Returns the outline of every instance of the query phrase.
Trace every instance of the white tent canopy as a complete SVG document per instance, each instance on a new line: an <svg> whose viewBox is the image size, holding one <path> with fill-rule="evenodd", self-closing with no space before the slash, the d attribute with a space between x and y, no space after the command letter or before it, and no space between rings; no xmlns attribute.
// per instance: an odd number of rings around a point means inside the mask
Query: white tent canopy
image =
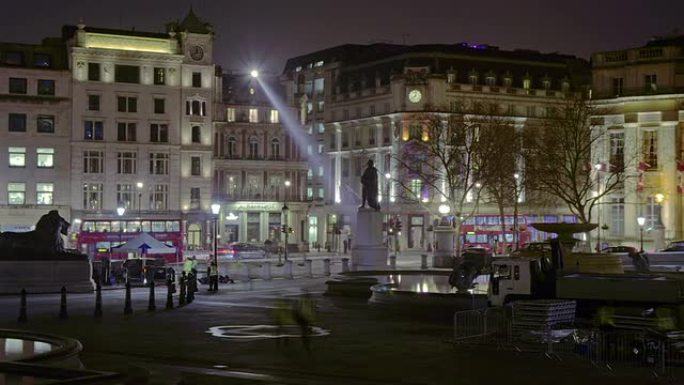
<svg viewBox="0 0 684 385"><path fill-rule="evenodd" d="M176 252L176 248L165 244L157 240L148 233L142 232L136 237L121 245L112 248L112 252L135 252L141 254L171 254Z"/></svg>

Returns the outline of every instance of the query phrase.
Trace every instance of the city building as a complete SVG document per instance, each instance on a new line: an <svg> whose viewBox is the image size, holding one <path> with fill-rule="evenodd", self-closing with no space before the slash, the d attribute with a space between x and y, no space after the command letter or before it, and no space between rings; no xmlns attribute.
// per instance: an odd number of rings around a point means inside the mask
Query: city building
<svg viewBox="0 0 684 385"><path fill-rule="evenodd" d="M216 110L214 160L214 201L222 206L219 218L219 243L246 242L262 245L266 243L283 245L284 240L283 225L288 232L288 248L292 250L306 250L308 243L314 243L318 240L309 236L306 220L310 202L306 194L308 168L305 155L296 140L303 135L301 125L288 123L287 115L294 116L294 110L282 104L284 97L278 76L265 74L229 73L222 76L222 106Z"/></svg>
<svg viewBox="0 0 684 385"><path fill-rule="evenodd" d="M396 161L412 140L419 140L420 130L411 129L419 114L449 114L460 101L480 99L499 104L516 126L522 129L531 121L544 118L547 107L559 102L567 94L581 90L590 83L590 70L587 61L570 56L525 50L504 51L492 46L461 44L449 45L419 45L411 46L387 44L357 45L348 44L293 58L287 61L283 76L287 102L299 110L302 122L308 129L312 151L325 154L328 159L310 174L309 191L316 197L323 197L322 205L315 202L309 216L310 226L317 225L317 238L339 251L345 239L352 242L356 209L360 203L360 176L369 159L374 160L382 180L379 199L388 218L402 222L403 232L398 249L428 249L433 240L430 232L438 215L439 198L419 180L400 180ZM476 215L466 220L463 227L464 243L472 245L492 245L495 239L512 241L513 233L502 234L496 208L483 206ZM552 208L544 212L531 212L522 202L519 240L528 241L545 237L525 225L536 222L572 222L576 219L564 207ZM400 186L409 186L417 192L413 199L406 199Z"/></svg>
<svg viewBox="0 0 684 385"><path fill-rule="evenodd" d="M639 244L642 231L647 250L663 248L668 240L684 239L684 218L682 196L684 185L682 174L684 170L684 66L684 35L656 38L641 47L592 54L593 87L592 94L596 106L603 110L596 120L596 132L604 137L600 147L595 149L595 160L608 165L618 163L627 165L630 174L621 193L612 194L599 206L606 239ZM638 217L643 217L643 224L639 224Z"/></svg>
<svg viewBox="0 0 684 385"><path fill-rule="evenodd" d="M50 210L57 209L66 220L71 219L70 174L71 97L71 79L63 42L59 39L46 39L40 44L0 43L0 231L30 231L39 218Z"/></svg>
<svg viewBox="0 0 684 385"><path fill-rule="evenodd" d="M63 27L72 82L71 180L70 201L74 222L80 222L79 247L91 256L104 256L114 246L142 231L152 232L157 239L186 249L209 249L212 243L211 228L213 221L210 211L212 170L212 123L217 70L213 62L213 33L210 25L202 22L190 11L183 21L168 24L166 33L102 29L81 25Z"/></svg>

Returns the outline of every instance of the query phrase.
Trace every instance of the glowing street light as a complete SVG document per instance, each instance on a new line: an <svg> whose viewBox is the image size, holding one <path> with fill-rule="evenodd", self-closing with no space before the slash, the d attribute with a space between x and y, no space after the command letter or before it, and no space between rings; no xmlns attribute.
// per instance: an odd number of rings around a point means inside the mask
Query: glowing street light
<svg viewBox="0 0 684 385"><path fill-rule="evenodd" d="M258 78L259 74L260 73L256 70L252 70L251 72L250 70L250 76L253 78Z"/></svg>
<svg viewBox="0 0 684 385"><path fill-rule="evenodd" d="M117 207L116 211L118 215L119 216L123 216L126 210L126 208L124 207Z"/></svg>
<svg viewBox="0 0 684 385"><path fill-rule="evenodd" d="M213 249L214 253L214 262L218 269L218 250L217 246L218 238L218 216L220 212L221 205L217 203L213 203L211 206L211 211L214 216L214 245Z"/></svg>
<svg viewBox="0 0 684 385"><path fill-rule="evenodd" d="M646 218L642 216L638 216L640 217L637 217L637 222L640 227L640 252L642 252L644 251L643 246L643 228L645 224Z"/></svg>

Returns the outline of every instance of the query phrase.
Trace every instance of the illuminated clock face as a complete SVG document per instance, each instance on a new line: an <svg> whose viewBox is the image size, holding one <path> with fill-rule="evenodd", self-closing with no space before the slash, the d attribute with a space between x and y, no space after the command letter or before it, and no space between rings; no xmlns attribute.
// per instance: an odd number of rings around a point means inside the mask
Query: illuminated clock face
<svg viewBox="0 0 684 385"><path fill-rule="evenodd" d="M192 59L198 61L202 59L204 55L203 48L200 46L193 46L191 47L190 48L190 55Z"/></svg>
<svg viewBox="0 0 684 385"><path fill-rule="evenodd" d="M421 101L422 97L422 94L420 90L414 89L409 92L408 97L409 101L413 103L417 103Z"/></svg>

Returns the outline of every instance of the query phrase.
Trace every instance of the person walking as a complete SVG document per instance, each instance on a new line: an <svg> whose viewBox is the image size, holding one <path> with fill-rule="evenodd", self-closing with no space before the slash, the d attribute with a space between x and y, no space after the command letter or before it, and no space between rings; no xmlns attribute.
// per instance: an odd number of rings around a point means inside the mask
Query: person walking
<svg viewBox="0 0 684 385"><path fill-rule="evenodd" d="M208 268L209 286L209 291L213 291L214 292L218 291L219 275L218 267L215 261L212 261Z"/></svg>

